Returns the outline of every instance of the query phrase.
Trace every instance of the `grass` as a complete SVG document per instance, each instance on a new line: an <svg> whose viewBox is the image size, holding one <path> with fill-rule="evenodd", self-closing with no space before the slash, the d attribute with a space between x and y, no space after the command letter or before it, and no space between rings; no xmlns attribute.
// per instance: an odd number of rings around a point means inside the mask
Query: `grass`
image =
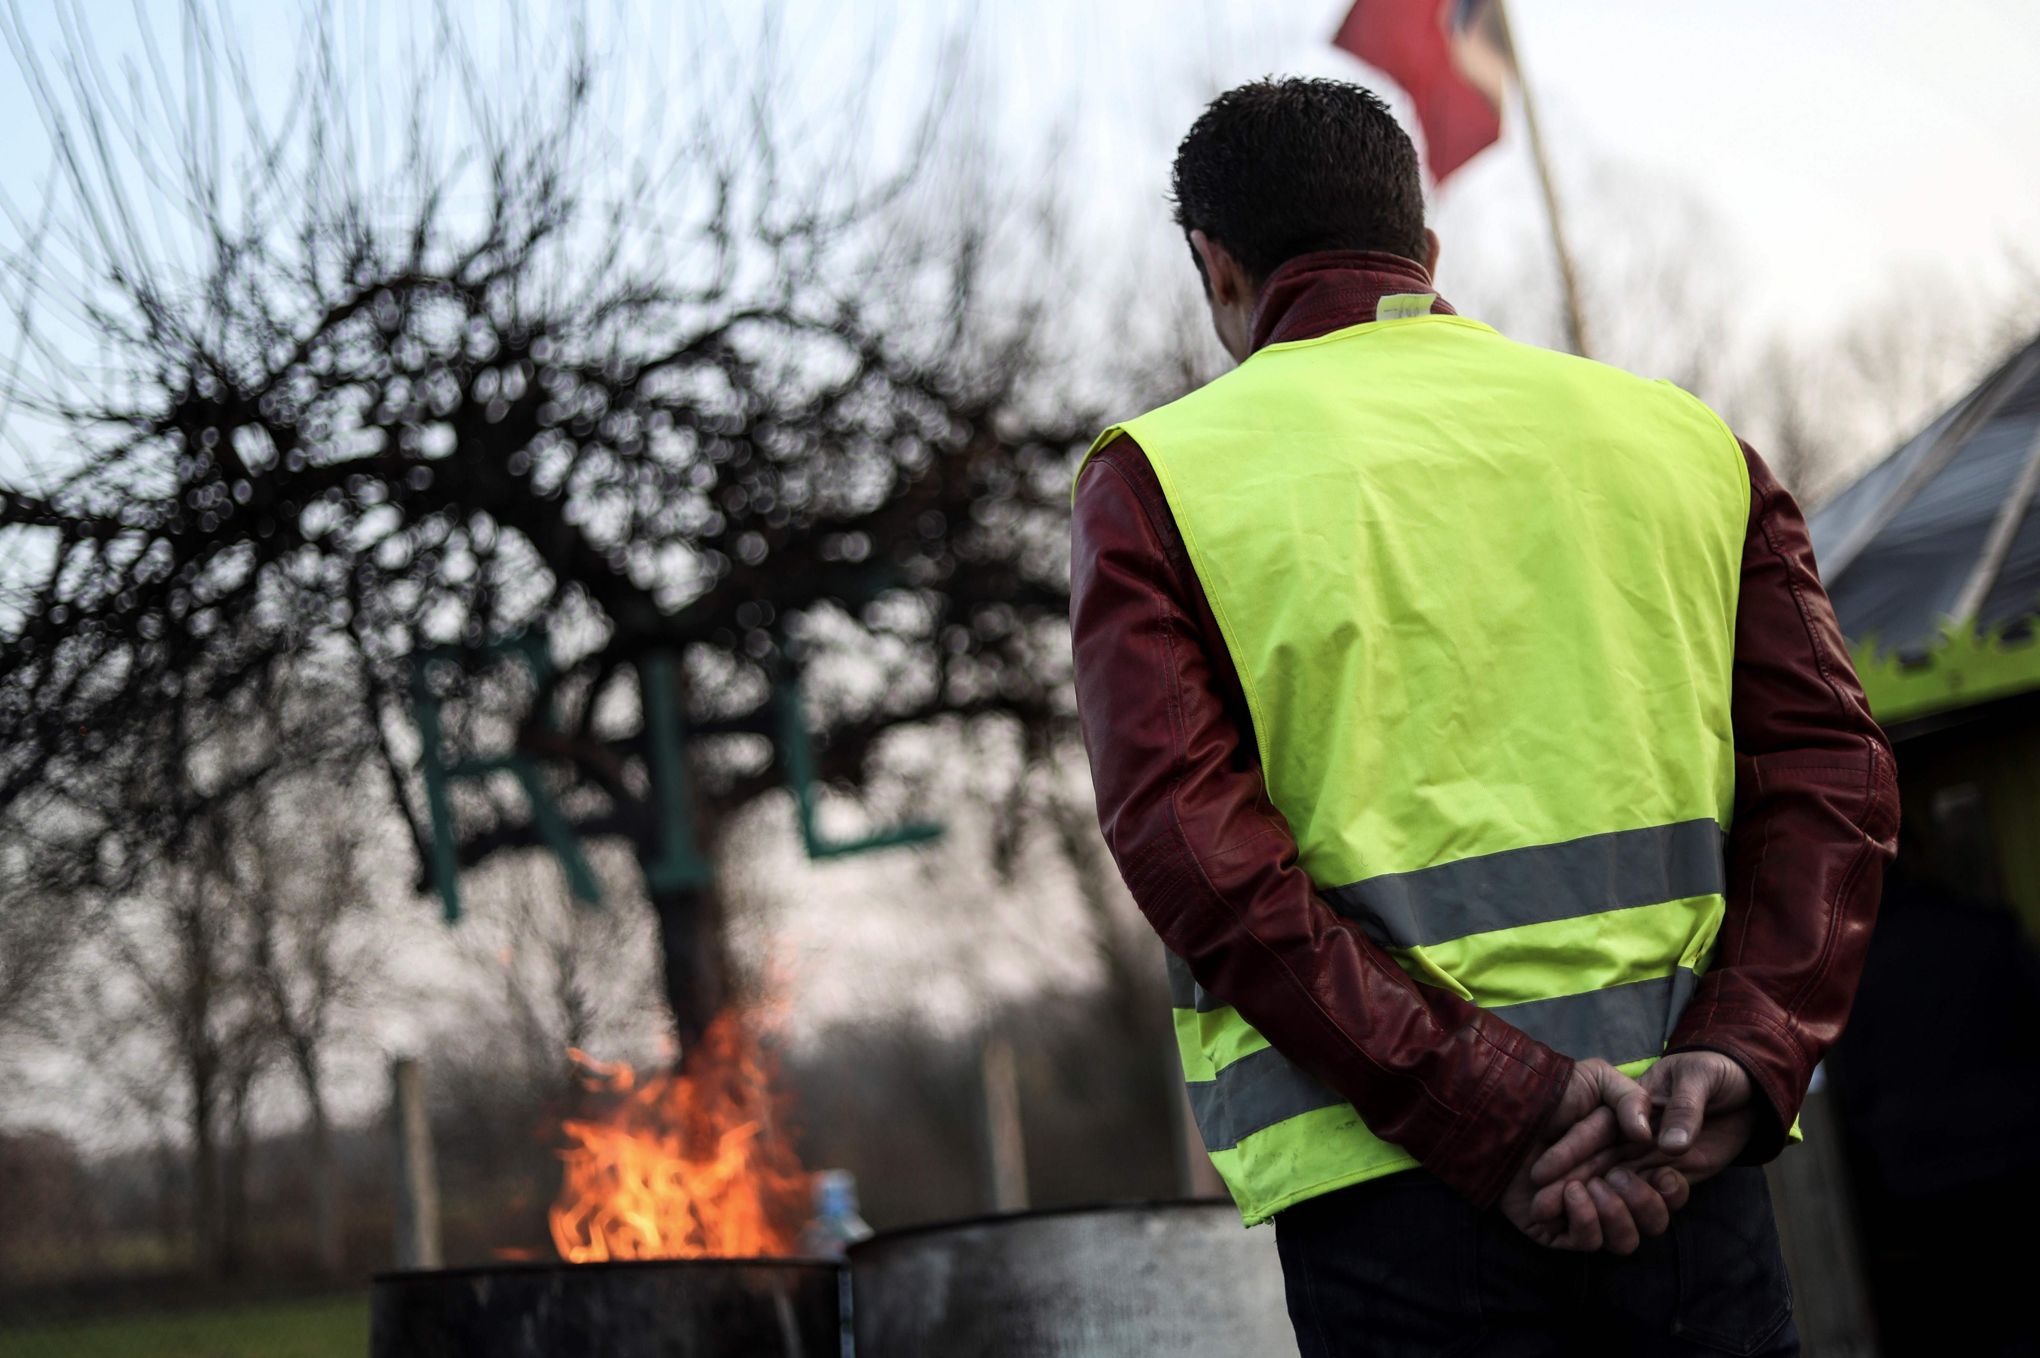
<svg viewBox="0 0 2040 1358"><path fill-rule="evenodd" d="M297 1302L241 1306L177 1314L67 1322L0 1331L0 1358L366 1358L370 1325L366 1295Z"/></svg>

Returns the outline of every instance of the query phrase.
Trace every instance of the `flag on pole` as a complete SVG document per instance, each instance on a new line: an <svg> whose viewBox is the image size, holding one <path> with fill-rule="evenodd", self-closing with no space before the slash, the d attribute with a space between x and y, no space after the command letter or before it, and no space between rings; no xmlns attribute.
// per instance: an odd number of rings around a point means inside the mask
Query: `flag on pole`
<svg viewBox="0 0 2040 1358"><path fill-rule="evenodd" d="M1499 0L1357 0L1334 36L1333 44L1392 77L1410 96L1423 133L1432 180L1438 184L1500 136L1500 112L1515 65Z"/></svg>

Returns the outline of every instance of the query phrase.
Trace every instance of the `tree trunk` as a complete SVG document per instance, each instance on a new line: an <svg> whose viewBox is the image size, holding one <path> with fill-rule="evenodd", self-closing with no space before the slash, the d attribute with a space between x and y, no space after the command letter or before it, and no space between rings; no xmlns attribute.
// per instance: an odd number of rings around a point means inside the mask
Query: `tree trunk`
<svg viewBox="0 0 2040 1358"><path fill-rule="evenodd" d="M220 1192L221 1214L219 1273L223 1278L239 1277L248 1256L249 1201L248 1174L252 1138L249 1117L249 1106L253 1071L235 1071L229 1095L229 1153L224 1161Z"/></svg>
<svg viewBox="0 0 2040 1358"><path fill-rule="evenodd" d="M179 1156L168 1140L159 1137L154 1153L156 1176L156 1195L154 1221L158 1238L167 1246L172 1245L183 1233L184 1224L182 1208L190 1201L185 1185L179 1181L178 1166Z"/></svg>
<svg viewBox="0 0 2040 1358"><path fill-rule="evenodd" d="M340 1187L329 1114L324 1098L322 1072L316 1044L300 1033L288 1043L290 1058L306 1103L311 1185L313 1238L319 1268L326 1277L337 1278L344 1272L344 1239L340 1213Z"/></svg>
<svg viewBox="0 0 2040 1358"><path fill-rule="evenodd" d="M306 1094L309 1109L310 1157L314 1239L320 1271L329 1278L340 1277L344 1270L344 1239L340 1211L340 1186L329 1118L316 1077L307 1077Z"/></svg>
<svg viewBox="0 0 2040 1358"><path fill-rule="evenodd" d="M713 888L683 888L651 892L651 902L658 918L665 990L683 1063L712 1018L728 1001L730 988L720 916Z"/></svg>
<svg viewBox="0 0 2040 1358"><path fill-rule="evenodd" d="M214 1080L203 1056L187 1052L187 1075L191 1086L190 1123L194 1247L199 1267L210 1274L218 1274L222 1261L222 1243L219 1170L214 1117Z"/></svg>

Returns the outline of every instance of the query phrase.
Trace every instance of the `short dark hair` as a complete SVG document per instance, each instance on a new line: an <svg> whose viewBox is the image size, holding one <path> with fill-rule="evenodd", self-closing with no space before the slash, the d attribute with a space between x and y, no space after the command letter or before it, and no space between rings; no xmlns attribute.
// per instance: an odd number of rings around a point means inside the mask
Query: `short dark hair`
<svg viewBox="0 0 2040 1358"><path fill-rule="evenodd" d="M1171 179L1176 220L1186 233L1197 228L1225 247L1257 282L1287 260L1319 249L1383 250L1421 262L1425 254L1423 193L1415 147L1380 97L1359 85L1325 78L1267 78L1233 88L1209 103L1178 146Z"/></svg>

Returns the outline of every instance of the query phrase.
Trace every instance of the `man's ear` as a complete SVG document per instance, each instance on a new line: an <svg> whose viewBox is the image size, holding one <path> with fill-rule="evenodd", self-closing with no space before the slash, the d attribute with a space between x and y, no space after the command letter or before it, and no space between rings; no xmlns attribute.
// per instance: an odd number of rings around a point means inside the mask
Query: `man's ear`
<svg viewBox="0 0 2040 1358"><path fill-rule="evenodd" d="M1209 295L1213 301L1222 305L1232 305L1250 298L1252 289L1243 268L1223 245L1213 240L1202 229L1193 229L1189 234L1192 248L1202 265Z"/></svg>
<svg viewBox="0 0 2040 1358"><path fill-rule="evenodd" d="M1441 253L1441 243L1436 231L1426 226L1424 232L1425 256L1423 263L1427 273L1435 280L1439 260Z"/></svg>

